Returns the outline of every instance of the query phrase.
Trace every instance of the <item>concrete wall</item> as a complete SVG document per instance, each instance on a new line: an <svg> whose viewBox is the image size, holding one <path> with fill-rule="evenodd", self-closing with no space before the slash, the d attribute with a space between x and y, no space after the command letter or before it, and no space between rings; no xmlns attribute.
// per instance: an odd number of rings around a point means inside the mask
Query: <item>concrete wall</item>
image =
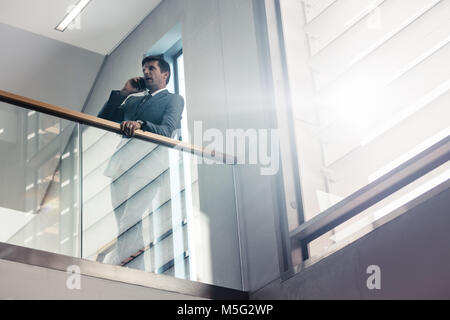
<svg viewBox="0 0 450 320"><path fill-rule="evenodd" d="M450 235L448 231L450 227L450 189L448 188L439 194L415 207L404 214L353 243L305 269L285 282L277 280L259 291L251 295L251 299L450 299L450 255L447 247L450 242ZM369 290L366 284L368 277L367 268L372 265L380 266L381 283L381 290Z"/></svg>
<svg viewBox="0 0 450 320"><path fill-rule="evenodd" d="M194 121L202 121L203 129L216 128L225 135L226 128L270 128L270 112L266 106L262 72L267 66L260 56L261 48L255 14L254 0L166 0L108 57L84 112L96 115L113 89L120 89L126 80L141 73L140 62L143 54L151 49L174 26L181 24L186 80L186 102L189 132L193 133ZM242 166L237 169L239 192L238 206L239 210L244 264L240 266L239 257L236 213L232 171L205 165L199 167L200 210L211 224L199 234L210 234L209 240L212 245L213 261L212 269L216 279L221 279L217 284L241 288L240 271L244 272L244 288L254 290L276 278L279 272L276 232L274 222L278 210L276 204L278 193L274 190L272 177L261 176L258 166ZM235 277L222 277L233 269Z"/></svg>
<svg viewBox="0 0 450 320"><path fill-rule="evenodd" d="M81 111L98 72L104 57L99 54L38 35L4 24L0 24L0 37L2 41L2 49L0 53L0 88L3 90L74 110Z"/></svg>

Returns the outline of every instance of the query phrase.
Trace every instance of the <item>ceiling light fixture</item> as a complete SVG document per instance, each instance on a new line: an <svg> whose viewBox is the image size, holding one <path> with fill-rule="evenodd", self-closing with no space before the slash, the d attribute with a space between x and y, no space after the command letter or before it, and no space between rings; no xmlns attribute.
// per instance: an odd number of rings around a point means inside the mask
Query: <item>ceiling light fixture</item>
<svg viewBox="0 0 450 320"><path fill-rule="evenodd" d="M64 18L61 22L55 29L55 30L63 32L82 11L90 2L92 0L80 0L74 7Z"/></svg>

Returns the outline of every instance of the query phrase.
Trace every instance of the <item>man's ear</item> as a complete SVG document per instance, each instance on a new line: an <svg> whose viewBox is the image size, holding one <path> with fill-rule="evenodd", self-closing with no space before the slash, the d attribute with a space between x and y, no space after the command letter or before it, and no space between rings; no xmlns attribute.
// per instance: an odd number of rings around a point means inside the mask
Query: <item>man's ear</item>
<svg viewBox="0 0 450 320"><path fill-rule="evenodd" d="M168 81L167 80L169 76L169 71L168 73L167 71L163 73L163 77L167 84Z"/></svg>

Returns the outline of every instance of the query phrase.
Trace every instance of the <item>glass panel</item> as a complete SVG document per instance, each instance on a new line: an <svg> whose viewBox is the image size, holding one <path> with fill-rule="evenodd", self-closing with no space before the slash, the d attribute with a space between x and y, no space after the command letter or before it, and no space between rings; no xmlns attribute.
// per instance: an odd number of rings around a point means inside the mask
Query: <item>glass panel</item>
<svg viewBox="0 0 450 320"><path fill-rule="evenodd" d="M116 265L229 287L241 289L239 250L237 231L237 220L233 190L233 167L225 165L211 165L203 164L197 167L197 158L186 153L142 140L132 139L91 127L83 127L83 156L82 160L83 174L83 258ZM203 179L199 177L199 171L203 171ZM228 183L216 183L222 181Z"/></svg>
<svg viewBox="0 0 450 320"><path fill-rule="evenodd" d="M64 130L61 131L61 119L36 112L8 105L1 103L0 108L0 160L1 165L0 174L1 191L0 198L0 241L26 247L62 254L80 257L80 246L79 223L80 215L78 203L79 191L78 169L79 157L77 148L78 140L78 127L74 122L64 121Z"/></svg>
<svg viewBox="0 0 450 320"><path fill-rule="evenodd" d="M240 256L233 166L202 159L185 152L141 140L128 138L89 126L84 126L21 108L0 104L0 180L2 191L0 195L0 241L17 245L160 274L238 289L242 289ZM45 128L52 128L47 136L43 137Z"/></svg>

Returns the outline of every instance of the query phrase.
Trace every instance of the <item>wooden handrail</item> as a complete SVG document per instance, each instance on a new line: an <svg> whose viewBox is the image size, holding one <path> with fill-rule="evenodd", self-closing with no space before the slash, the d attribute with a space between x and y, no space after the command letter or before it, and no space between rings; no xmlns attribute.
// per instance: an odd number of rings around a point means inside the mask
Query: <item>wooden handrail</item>
<svg viewBox="0 0 450 320"><path fill-rule="evenodd" d="M75 122L95 127L120 134L122 134L119 123L99 118L94 116L64 108L28 98L5 91L0 90L0 101L20 107L36 111ZM193 154L216 161L220 161L227 164L237 164L236 157L219 152L198 147L187 143L149 132L145 132L141 130L137 130L134 137L140 139Z"/></svg>

